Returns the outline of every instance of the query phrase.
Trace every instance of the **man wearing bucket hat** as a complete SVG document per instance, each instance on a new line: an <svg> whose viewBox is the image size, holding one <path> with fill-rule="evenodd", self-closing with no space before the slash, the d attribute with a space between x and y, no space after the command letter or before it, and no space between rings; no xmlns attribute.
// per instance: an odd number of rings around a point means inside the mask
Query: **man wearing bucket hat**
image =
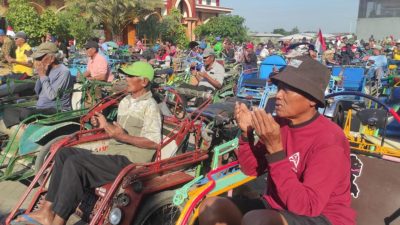
<svg viewBox="0 0 400 225"><path fill-rule="evenodd" d="M54 168L51 177L46 198L39 210L27 215L20 216L13 222L16 224L26 221L35 221L41 224L48 225L60 225L65 223L78 206L84 194L83 190L86 188L93 188L101 186L113 181L124 167L132 163L143 163L150 162L158 145L161 141L161 115L158 106L149 89L150 83L154 77L154 70L150 64L143 62L136 62L119 71L126 75L129 95L122 99L119 105L117 122L111 123L99 112L91 119L91 123L96 127L103 128L112 139L109 144L108 150L100 153L94 153L88 150L70 147L66 147L59 150L56 155Z"/></svg>
<svg viewBox="0 0 400 225"><path fill-rule="evenodd" d="M34 60L34 66L40 78L36 82L34 90L38 97L36 107L32 108L6 108L3 117L4 123L7 128L18 124L26 118L34 114L53 114L59 111L67 111L71 109L71 92L67 90L71 90L73 85L72 77L67 67L61 63L63 58L62 53L59 53L57 46L51 42L46 42L38 46L37 50L31 55Z"/></svg>
<svg viewBox="0 0 400 225"><path fill-rule="evenodd" d="M276 118L261 109L255 109L251 111L243 104L236 104L235 114L238 125L242 131L238 156L241 169L246 175L257 176L268 172L267 190L262 197L252 199L235 197L231 198L214 197L207 199L200 207L200 214L199 221L201 225L215 224L248 225L355 225L355 211L351 209L350 180L350 149L349 144L341 129L335 124L318 113L317 108L324 106L324 91L329 82L330 74L327 68L307 55L293 58L284 70L271 78L278 86L278 91L276 95ZM259 137L256 143L253 131Z"/></svg>

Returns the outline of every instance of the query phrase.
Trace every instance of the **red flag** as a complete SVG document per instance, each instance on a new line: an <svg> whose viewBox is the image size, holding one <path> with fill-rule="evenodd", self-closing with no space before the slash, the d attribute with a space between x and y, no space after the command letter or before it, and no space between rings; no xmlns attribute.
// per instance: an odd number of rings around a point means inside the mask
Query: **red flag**
<svg viewBox="0 0 400 225"><path fill-rule="evenodd" d="M320 28L319 30L317 40L316 46L318 46L323 50L321 51L326 51L327 47L326 48L326 43L324 39Z"/></svg>

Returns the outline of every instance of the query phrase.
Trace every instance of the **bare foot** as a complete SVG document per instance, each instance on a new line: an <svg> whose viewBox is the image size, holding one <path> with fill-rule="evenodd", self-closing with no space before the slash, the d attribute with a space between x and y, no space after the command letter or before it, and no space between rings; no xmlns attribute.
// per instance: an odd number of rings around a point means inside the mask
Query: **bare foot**
<svg viewBox="0 0 400 225"><path fill-rule="evenodd" d="M26 215L22 215L18 217L15 221L18 222L22 222L27 221L30 219L34 220L44 225L51 225L55 215L52 211L44 210L37 210L39 211L35 211Z"/></svg>

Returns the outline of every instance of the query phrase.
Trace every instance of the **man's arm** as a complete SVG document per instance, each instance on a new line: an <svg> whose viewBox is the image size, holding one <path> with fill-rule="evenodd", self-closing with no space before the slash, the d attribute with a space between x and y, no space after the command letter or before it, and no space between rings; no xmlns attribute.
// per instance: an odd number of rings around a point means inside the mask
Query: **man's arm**
<svg viewBox="0 0 400 225"><path fill-rule="evenodd" d="M222 83L221 83L217 80L211 77L208 73L209 72L198 72L202 74L200 75L205 78L205 80L206 78L208 82L217 89L221 89L222 87ZM220 76L218 73L217 76Z"/></svg>
<svg viewBox="0 0 400 225"><path fill-rule="evenodd" d="M42 88L42 81L41 83L40 79L38 79L35 84L35 86L34 90L37 96L38 95L39 95Z"/></svg>
<svg viewBox="0 0 400 225"><path fill-rule="evenodd" d="M63 74L59 75L59 77L52 83L50 83L50 80L48 76L40 76L39 82L40 80L42 87L42 88L40 92L44 92L47 97L51 100L55 100L57 97L60 89L65 91L70 81L70 76L69 71L65 71Z"/></svg>
<svg viewBox="0 0 400 225"><path fill-rule="evenodd" d="M29 60L25 62L21 61L18 61L10 56L6 56L6 60L10 63L20 64L21 65L29 67L33 67L33 65L32 61Z"/></svg>
<svg viewBox="0 0 400 225"><path fill-rule="evenodd" d="M159 144L144 137L140 137L129 135L129 134L125 132L120 134L117 136L112 137L118 141L126 143L140 148L151 149L157 149L158 145Z"/></svg>
<svg viewBox="0 0 400 225"><path fill-rule="evenodd" d="M265 152L265 146L260 141L256 144L252 143L252 141L245 140L241 137L239 141L239 146L238 159L240 166L241 171L245 174L249 176L258 176L263 174L266 170L267 166L267 162L265 156L264 158ZM253 137L249 138L252 139Z"/></svg>

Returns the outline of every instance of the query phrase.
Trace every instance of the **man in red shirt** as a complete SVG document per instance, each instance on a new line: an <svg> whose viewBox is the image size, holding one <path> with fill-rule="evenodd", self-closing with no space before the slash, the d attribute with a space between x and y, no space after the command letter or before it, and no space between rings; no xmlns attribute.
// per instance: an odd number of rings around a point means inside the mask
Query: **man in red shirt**
<svg viewBox="0 0 400 225"><path fill-rule="evenodd" d="M318 113L318 107L324 107L324 91L329 81L330 75L329 70L324 66L308 56L300 56L292 59L284 70L270 79L279 86L276 98L276 118L262 110L254 108L251 112L244 104L237 104L235 110L236 120L242 132L238 156L241 169L246 175L257 176L268 172L267 189L264 195L257 199L212 197L208 199L201 205L199 221L201 225L215 224L244 225L355 225L355 211L351 209L350 180L350 149L349 144L341 129L335 124ZM255 142L254 132L259 138Z"/></svg>

